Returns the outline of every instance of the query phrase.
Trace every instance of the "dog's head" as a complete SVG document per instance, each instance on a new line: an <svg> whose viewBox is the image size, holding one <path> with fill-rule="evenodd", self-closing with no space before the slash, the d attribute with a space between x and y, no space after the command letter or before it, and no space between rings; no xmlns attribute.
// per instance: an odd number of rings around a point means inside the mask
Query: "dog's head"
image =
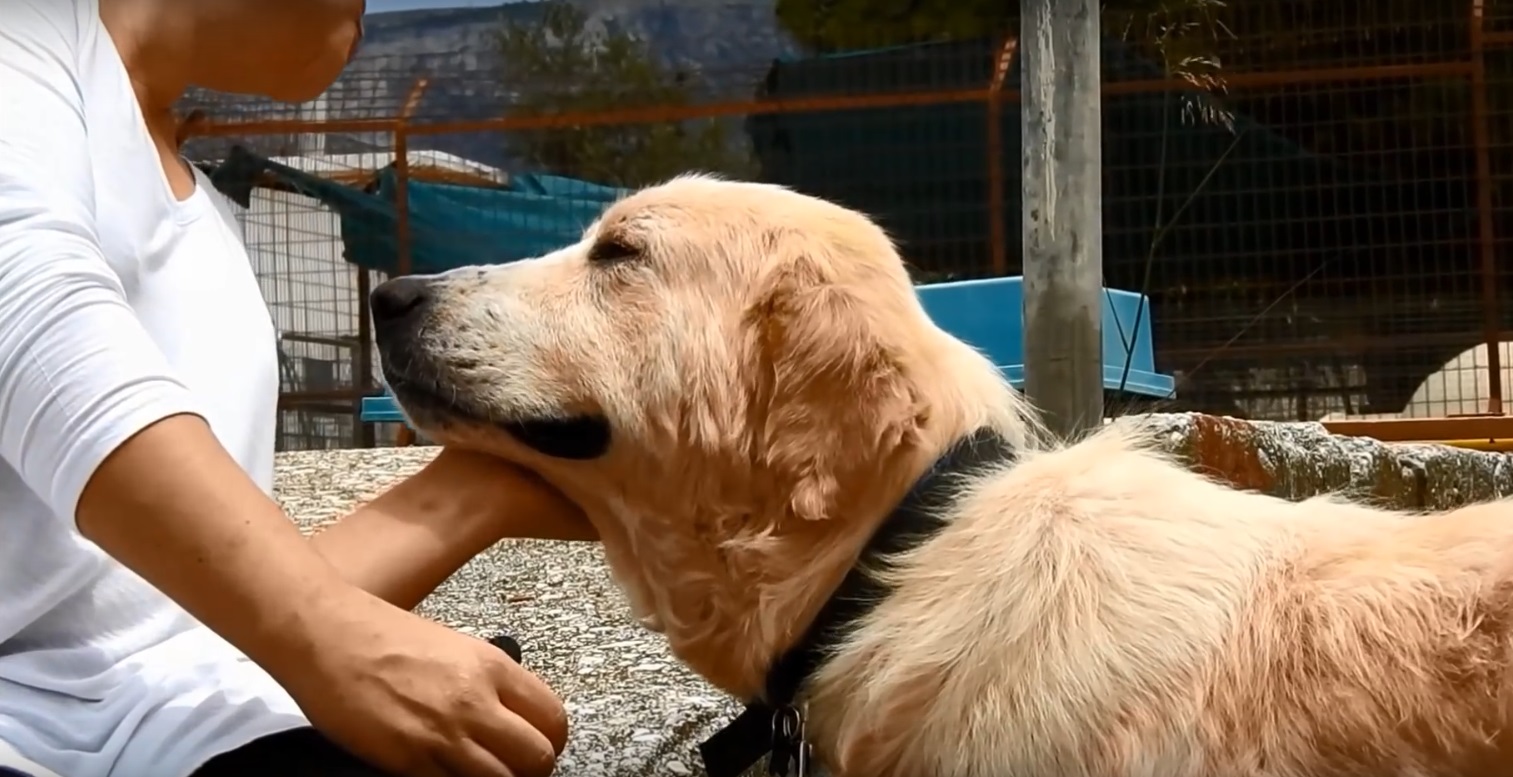
<svg viewBox="0 0 1513 777"><path fill-rule="evenodd" d="M390 281L373 292L373 311L386 381L411 420L433 440L492 452L532 467L582 505L601 531L611 565L639 611L661 622L674 644L700 653L732 617L761 617L780 598L813 588L813 595L774 605L792 610L738 629L768 650L783 643L825 590L824 578L840 574L886 509L954 436L986 422L1017 433L1020 407L987 361L934 326L921 308L905 269L884 231L856 212L775 186L687 176L637 193L612 206L578 243L537 259Z"/></svg>

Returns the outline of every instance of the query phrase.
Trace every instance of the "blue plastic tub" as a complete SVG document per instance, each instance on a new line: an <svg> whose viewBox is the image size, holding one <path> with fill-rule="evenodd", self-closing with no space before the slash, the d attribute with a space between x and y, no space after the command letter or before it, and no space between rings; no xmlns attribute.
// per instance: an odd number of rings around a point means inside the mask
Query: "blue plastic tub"
<svg viewBox="0 0 1513 777"><path fill-rule="evenodd" d="M362 398L361 407L361 420L365 422L381 423L386 422L403 422L404 418L391 396L386 394L382 396L368 397Z"/></svg>
<svg viewBox="0 0 1513 777"><path fill-rule="evenodd" d="M917 286L918 296L929 315L945 330L983 351L1002 371L1014 387L1022 388L1024 374L1023 345L1022 278L1017 276ZM1104 383L1106 390L1156 398L1171 398L1175 387L1174 378L1155 372L1148 300L1138 293L1105 289L1102 328L1103 339ZM390 396L364 397L360 417L367 422L403 422L403 418Z"/></svg>
<svg viewBox="0 0 1513 777"><path fill-rule="evenodd" d="M1015 388L1022 388L1024 378L1023 297L1022 279L1018 276L924 285L917 287L918 295L927 312L942 328L979 349L995 362ZM1148 301L1139 293L1105 289L1102 320L1104 389L1163 399L1173 396L1174 378L1155 372L1150 319L1151 311Z"/></svg>

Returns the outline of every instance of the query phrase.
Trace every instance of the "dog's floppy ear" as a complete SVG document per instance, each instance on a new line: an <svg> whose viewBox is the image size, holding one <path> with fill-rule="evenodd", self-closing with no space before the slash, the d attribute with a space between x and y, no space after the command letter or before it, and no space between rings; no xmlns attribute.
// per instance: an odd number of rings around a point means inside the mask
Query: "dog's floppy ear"
<svg viewBox="0 0 1513 777"><path fill-rule="evenodd" d="M880 311L868 310L862 292L828 278L823 263L801 256L775 266L761 282L756 304L747 310L748 331L754 334L755 393L751 417L757 464L773 478L775 486L788 492L792 514L807 520L828 519L840 505L844 489L868 484L877 473L869 472L918 431L916 392L906 377L895 354L870 319Z"/></svg>

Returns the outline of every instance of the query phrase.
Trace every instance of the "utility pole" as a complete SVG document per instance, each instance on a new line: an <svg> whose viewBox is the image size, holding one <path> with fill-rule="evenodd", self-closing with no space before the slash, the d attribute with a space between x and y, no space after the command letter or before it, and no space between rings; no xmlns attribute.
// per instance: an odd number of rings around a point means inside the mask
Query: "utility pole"
<svg viewBox="0 0 1513 777"><path fill-rule="evenodd" d="M1073 438L1101 425L1103 415L1101 149L1100 17L1099 0L1020 0L1022 69L1023 296L1025 393L1042 410L1050 430Z"/></svg>

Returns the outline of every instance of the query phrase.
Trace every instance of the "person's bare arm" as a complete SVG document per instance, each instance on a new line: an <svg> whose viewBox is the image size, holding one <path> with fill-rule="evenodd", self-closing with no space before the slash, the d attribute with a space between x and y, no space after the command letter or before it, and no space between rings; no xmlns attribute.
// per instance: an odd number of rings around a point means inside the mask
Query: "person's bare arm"
<svg viewBox="0 0 1513 777"><path fill-rule="evenodd" d="M277 505L253 483L222 448L203 419L184 413L153 423L121 445L101 463L81 493L76 517L80 532L148 580L200 620L276 674L304 658L305 638L315 620L363 595L314 549Z"/></svg>
<svg viewBox="0 0 1513 777"><path fill-rule="evenodd" d="M429 465L310 539L320 553L349 582L397 606L410 610L470 559L504 538L527 538L570 540L597 540L597 536L576 507L528 472L479 454L444 448Z"/></svg>
<svg viewBox="0 0 1513 777"><path fill-rule="evenodd" d="M72 65L79 59L83 5L39 0L7 1L0 31L0 91L7 105L0 113L0 456L55 514L175 598L183 593L188 610L256 651L262 630L292 617L283 610L295 589L306 599L362 593L348 585L300 537L279 509L230 458L199 415L200 404L138 319L115 267L106 257L97 235L95 186L84 110ZM266 574L272 558L289 571L282 577ZM224 585L209 582L224 573Z"/></svg>
<svg viewBox="0 0 1513 777"><path fill-rule="evenodd" d="M316 727L377 766L396 773L469 776L547 775L566 738L565 712L547 687L488 646L392 607L342 577L271 500L232 461L200 417L180 413L150 425L115 449L95 470L78 501L77 521L81 532L153 584L267 670L287 688Z"/></svg>

